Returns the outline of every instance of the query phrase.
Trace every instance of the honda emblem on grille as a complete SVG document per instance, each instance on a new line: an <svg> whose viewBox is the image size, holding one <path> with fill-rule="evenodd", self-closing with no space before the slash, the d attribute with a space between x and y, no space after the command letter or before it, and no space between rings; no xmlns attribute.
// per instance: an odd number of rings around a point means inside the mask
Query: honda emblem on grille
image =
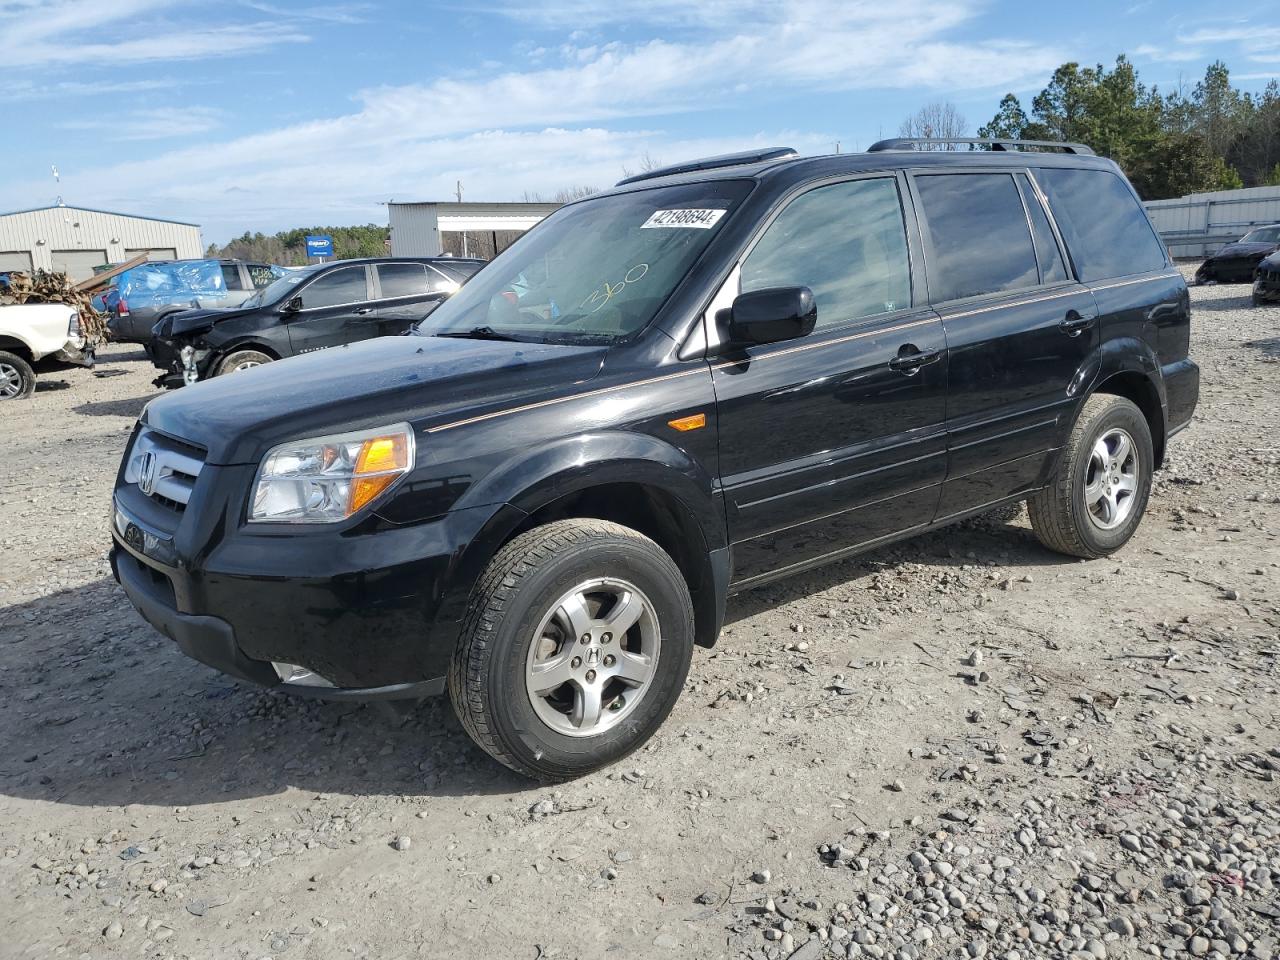
<svg viewBox="0 0 1280 960"><path fill-rule="evenodd" d="M157 459L154 452L148 451L141 456L138 466L138 486L143 494L149 496L153 493L156 477Z"/></svg>

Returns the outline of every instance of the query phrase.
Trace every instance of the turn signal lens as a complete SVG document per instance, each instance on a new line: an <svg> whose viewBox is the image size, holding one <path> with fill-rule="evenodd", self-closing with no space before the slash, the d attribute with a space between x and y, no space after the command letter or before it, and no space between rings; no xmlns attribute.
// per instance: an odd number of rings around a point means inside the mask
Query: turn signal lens
<svg viewBox="0 0 1280 960"><path fill-rule="evenodd" d="M704 412L668 421L668 425L678 431L685 432L703 428L706 424L706 416Z"/></svg>
<svg viewBox="0 0 1280 960"><path fill-rule="evenodd" d="M344 520L368 505L412 469L415 453L413 432L407 423L368 432L298 441L280 445L268 453L260 467L249 520L263 522L325 523Z"/></svg>

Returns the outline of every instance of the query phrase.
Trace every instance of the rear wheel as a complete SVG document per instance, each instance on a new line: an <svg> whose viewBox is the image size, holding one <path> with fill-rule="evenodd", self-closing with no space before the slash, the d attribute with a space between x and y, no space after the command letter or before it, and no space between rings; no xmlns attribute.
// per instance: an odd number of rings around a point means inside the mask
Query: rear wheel
<svg viewBox="0 0 1280 960"><path fill-rule="evenodd" d="M1108 555L1123 547L1139 526L1149 497L1154 461L1150 429L1140 409L1128 399L1100 393L1089 398L1081 410L1062 454L1054 481L1028 501L1031 524L1042 544L1060 553L1089 559Z"/></svg>
<svg viewBox="0 0 1280 960"><path fill-rule="evenodd" d="M21 357L5 351L0 351L0 400L24 399L30 396L34 390L35 382L35 373L29 363Z"/></svg>
<svg viewBox="0 0 1280 960"><path fill-rule="evenodd" d="M477 584L450 671L449 687L455 709L470 737L495 759L523 775L546 781L569 780L619 760L645 743L668 716L682 689L692 654L694 629L692 603L679 567L655 542L627 527L599 520L565 520L541 526L516 538L496 555Z"/></svg>
<svg viewBox="0 0 1280 960"><path fill-rule="evenodd" d="M254 350L238 350L225 357L218 366L216 376L220 376L241 371L272 362L272 357L260 351Z"/></svg>

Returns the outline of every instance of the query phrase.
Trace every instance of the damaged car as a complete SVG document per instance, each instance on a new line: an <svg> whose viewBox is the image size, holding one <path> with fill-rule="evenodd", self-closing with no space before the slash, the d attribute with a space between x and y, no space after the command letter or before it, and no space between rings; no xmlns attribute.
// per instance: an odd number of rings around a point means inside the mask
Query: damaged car
<svg viewBox="0 0 1280 960"><path fill-rule="evenodd" d="M1237 241L1223 247L1204 261L1195 273L1195 284L1215 283L1236 284L1251 283L1261 261L1280 250L1280 224L1256 228Z"/></svg>
<svg viewBox="0 0 1280 960"><path fill-rule="evenodd" d="M172 314L155 325L151 346L153 363L163 372L154 382L159 386L173 388L254 367L280 359L382 336L406 334L483 265L483 260L452 258L389 258L336 261L288 271L235 309L195 309Z"/></svg>
<svg viewBox="0 0 1280 960"><path fill-rule="evenodd" d="M77 366L93 367L95 350L82 331L79 313L73 307L58 303L26 303L0 306L0 401L28 398L34 391L37 373L53 372Z"/></svg>
<svg viewBox="0 0 1280 960"><path fill-rule="evenodd" d="M1252 301L1255 306L1271 303L1280 303L1280 251L1261 261L1255 274L1252 292Z"/></svg>

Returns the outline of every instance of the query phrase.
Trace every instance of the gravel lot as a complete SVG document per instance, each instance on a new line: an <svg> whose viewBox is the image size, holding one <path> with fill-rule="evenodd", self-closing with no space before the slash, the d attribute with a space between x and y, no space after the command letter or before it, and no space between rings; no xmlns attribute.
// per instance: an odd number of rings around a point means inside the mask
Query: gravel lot
<svg viewBox="0 0 1280 960"><path fill-rule="evenodd" d="M1196 288L1194 350L1205 380L1196 423L1174 442L1139 535L1114 559L1071 562L1039 548L1023 517L961 526L736 598L719 648L697 651L686 694L655 741L623 766L550 791L515 778L472 746L442 700L398 722L371 708L295 701L240 686L185 658L136 616L110 577L106 558L108 502L124 439L154 388L141 352L110 347L98 370L44 378L31 402L3 404L0 425L0 953L4 957L705 957L981 957L1280 956L1280 309L1250 309L1245 287Z"/></svg>

